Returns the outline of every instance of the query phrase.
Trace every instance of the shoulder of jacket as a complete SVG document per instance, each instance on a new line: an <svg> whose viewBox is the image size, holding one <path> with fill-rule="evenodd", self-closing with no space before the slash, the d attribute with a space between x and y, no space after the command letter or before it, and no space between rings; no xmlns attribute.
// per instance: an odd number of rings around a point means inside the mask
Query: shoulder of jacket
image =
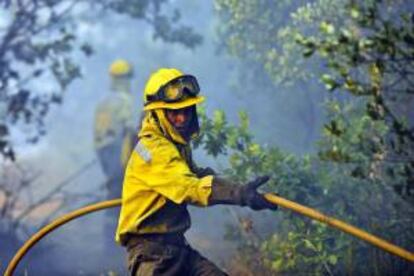
<svg viewBox="0 0 414 276"><path fill-rule="evenodd" d="M135 151L139 153L146 162L146 158L149 161L154 159L163 159L167 158L168 159L178 157L179 153L177 149L174 144L163 136L155 135L147 135L149 136L144 136L140 138L139 142L137 143Z"/></svg>
<svg viewBox="0 0 414 276"><path fill-rule="evenodd" d="M140 158L146 163L147 163L151 162L152 158L152 154L142 140L141 138L137 143L134 148L134 152L139 155Z"/></svg>

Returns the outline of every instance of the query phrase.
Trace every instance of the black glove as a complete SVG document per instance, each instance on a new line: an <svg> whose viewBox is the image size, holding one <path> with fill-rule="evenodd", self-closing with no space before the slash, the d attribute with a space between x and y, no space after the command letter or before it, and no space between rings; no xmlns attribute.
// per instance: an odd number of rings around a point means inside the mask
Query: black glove
<svg viewBox="0 0 414 276"><path fill-rule="evenodd" d="M263 176L259 177L243 186L242 187L241 198L242 196L242 205L248 206L254 210L261 210L266 209L277 210L278 206L266 200L262 193L258 193L257 188L266 183L270 179L269 176Z"/></svg>
<svg viewBox="0 0 414 276"><path fill-rule="evenodd" d="M208 167L204 168L197 168L196 172L194 173L198 176L197 177L201 178L209 175L214 175L216 174L214 170L212 168Z"/></svg>
<svg viewBox="0 0 414 276"><path fill-rule="evenodd" d="M277 205L271 203L266 200L263 195L257 192L257 188L265 183L269 180L269 176L263 176L256 179L250 182L245 185L238 185L217 177L214 177L212 187L212 192L209 199L209 205L222 204L227 204L244 206L248 206L254 210L259 210L266 209L277 210Z"/></svg>

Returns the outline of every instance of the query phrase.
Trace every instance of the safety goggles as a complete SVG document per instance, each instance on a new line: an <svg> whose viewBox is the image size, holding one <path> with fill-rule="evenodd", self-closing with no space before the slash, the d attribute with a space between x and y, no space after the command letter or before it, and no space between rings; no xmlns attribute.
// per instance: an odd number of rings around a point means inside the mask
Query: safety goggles
<svg viewBox="0 0 414 276"><path fill-rule="evenodd" d="M159 88L159 90L153 95L147 95L147 104L156 101L161 101L169 103L181 101L189 97L195 97L200 91L198 83L195 77L191 75L184 75L179 77L172 80Z"/></svg>

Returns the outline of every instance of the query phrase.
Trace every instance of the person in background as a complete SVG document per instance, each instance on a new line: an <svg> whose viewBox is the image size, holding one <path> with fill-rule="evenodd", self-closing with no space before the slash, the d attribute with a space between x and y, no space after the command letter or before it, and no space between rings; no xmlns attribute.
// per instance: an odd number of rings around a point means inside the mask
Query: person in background
<svg viewBox="0 0 414 276"><path fill-rule="evenodd" d="M118 59L113 62L109 67L109 71L111 82L111 91L97 106L95 113L94 128L94 147L102 170L106 178L105 182L106 194L107 199L121 198L122 184L124 171L131 152L136 141L136 123L134 122L133 105L134 100L131 93L131 80L133 76L133 68L126 60ZM105 240L108 245L114 244L113 237L114 228L116 227L118 212L115 208L106 212L106 221L104 230Z"/></svg>

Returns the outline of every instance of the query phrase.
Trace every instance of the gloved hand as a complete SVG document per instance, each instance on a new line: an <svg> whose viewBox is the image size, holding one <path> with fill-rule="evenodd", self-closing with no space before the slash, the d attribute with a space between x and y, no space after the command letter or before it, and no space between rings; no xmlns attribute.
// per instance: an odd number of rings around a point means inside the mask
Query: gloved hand
<svg viewBox="0 0 414 276"><path fill-rule="evenodd" d="M233 183L225 179L220 178L215 176L213 179L211 196L210 194L208 205L223 204L227 204L244 206L248 206L254 210L259 210L266 209L277 210L278 206L269 202L265 199L263 194L257 192L257 188L264 184L269 180L268 176L259 177L245 185L241 185Z"/></svg>
<svg viewBox="0 0 414 276"><path fill-rule="evenodd" d="M194 173L198 176L197 177L201 178L209 175L214 175L216 174L214 170L212 168L208 167L204 168L197 168L196 172Z"/></svg>
<svg viewBox="0 0 414 276"><path fill-rule="evenodd" d="M254 210L261 210L266 209L277 210L278 206L269 202L265 199L263 194L258 193L257 189L262 185L266 183L270 178L269 176L263 176L255 179L251 181L242 187L241 196L242 206L248 206Z"/></svg>

